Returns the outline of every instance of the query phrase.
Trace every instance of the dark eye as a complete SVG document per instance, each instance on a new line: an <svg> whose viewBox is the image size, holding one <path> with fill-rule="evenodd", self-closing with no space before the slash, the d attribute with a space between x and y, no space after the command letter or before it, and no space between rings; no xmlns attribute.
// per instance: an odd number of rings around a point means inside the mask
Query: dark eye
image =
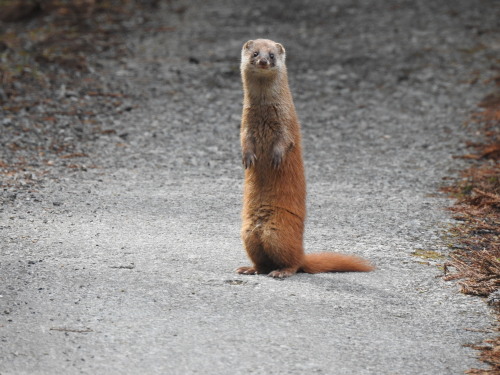
<svg viewBox="0 0 500 375"><path fill-rule="evenodd" d="M254 52L253 55L253 57L257 57L259 54L259 52Z"/></svg>
<svg viewBox="0 0 500 375"><path fill-rule="evenodd" d="M269 55L271 59L274 59L274 55L275 54L271 53Z"/></svg>

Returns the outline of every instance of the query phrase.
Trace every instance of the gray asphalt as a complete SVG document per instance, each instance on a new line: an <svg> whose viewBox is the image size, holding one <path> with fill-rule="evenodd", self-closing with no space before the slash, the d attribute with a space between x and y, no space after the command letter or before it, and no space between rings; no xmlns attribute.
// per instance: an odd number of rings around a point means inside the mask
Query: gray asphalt
<svg viewBox="0 0 500 375"><path fill-rule="evenodd" d="M117 61L104 59L94 63L108 81L131 93L133 110L105 118L115 133L89 140L81 146L91 157L74 161L86 167L61 171L58 179L47 179L35 199L23 198L4 205L1 212L0 295L0 374L459 374L472 367L484 367L474 350L463 345L480 343L495 322L483 300L459 294L456 284L439 279L444 258L429 259L413 253L447 254L451 240L445 231L453 221L446 207L452 203L437 192L443 177L456 175L467 163L452 156L466 153L467 130L464 123L488 88L482 83L499 50L498 37L499 5L494 1L324 1L309 2L236 1L170 2L149 15L146 26L127 36L131 57ZM238 68L241 44L258 36L280 41L287 50L290 83L302 127L308 191L308 216L304 246L308 252L335 251L362 255L378 266L374 273L299 274L283 281L261 276L238 276L233 269L248 264L239 236L243 173L240 163L239 130L242 94ZM186 4L186 12L172 11Z"/></svg>

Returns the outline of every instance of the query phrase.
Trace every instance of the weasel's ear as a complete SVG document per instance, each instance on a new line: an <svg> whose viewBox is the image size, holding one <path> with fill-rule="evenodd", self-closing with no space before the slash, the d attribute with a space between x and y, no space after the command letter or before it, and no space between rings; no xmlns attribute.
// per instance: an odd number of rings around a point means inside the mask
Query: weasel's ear
<svg viewBox="0 0 500 375"><path fill-rule="evenodd" d="M278 43L276 43L276 46L280 54L284 54L285 52L285 50L282 44Z"/></svg>
<svg viewBox="0 0 500 375"><path fill-rule="evenodd" d="M243 49L250 49L253 45L253 40L251 40L247 41L243 46Z"/></svg>

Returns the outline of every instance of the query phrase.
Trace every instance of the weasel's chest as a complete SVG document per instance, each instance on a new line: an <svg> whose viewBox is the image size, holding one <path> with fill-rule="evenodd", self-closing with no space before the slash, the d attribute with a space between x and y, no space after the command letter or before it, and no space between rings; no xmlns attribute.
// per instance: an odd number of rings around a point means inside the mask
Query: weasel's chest
<svg viewBox="0 0 500 375"><path fill-rule="evenodd" d="M275 142L282 136L287 125L283 117L279 115L278 111L271 107L269 108L260 108L249 112L247 118L247 130L257 145L258 144L265 148L272 145Z"/></svg>

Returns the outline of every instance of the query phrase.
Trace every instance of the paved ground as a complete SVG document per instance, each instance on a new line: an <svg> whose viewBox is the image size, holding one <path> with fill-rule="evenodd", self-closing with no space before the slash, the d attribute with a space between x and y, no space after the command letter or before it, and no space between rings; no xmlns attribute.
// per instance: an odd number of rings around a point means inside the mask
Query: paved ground
<svg viewBox="0 0 500 375"><path fill-rule="evenodd" d="M126 37L132 57L118 61L103 59L95 63L107 81L129 93L132 110L106 116L108 134L82 141L81 147L90 157L74 161L78 168L56 170L57 178L47 179L37 193L12 197L1 209L0 298L0 374L19 374L459 374L471 367L480 367L473 350L463 345L481 341L494 320L483 301L459 294L455 285L440 280L439 259L426 259L413 253L447 253L446 226L452 221L445 208L450 202L436 194L444 176L453 175L465 162L451 157L464 152L464 122L486 90L483 85L471 83L488 69L498 48L498 5L493 1L343 1L288 2L244 1L171 2L144 18L144 25ZM241 44L259 36L281 41L287 49L290 81L303 130L309 209L305 242L307 251L335 251L359 254L376 263L377 271L366 274L300 274L281 282L264 276L237 276L232 270L248 263L239 236L242 183L238 132L242 95L238 69Z"/></svg>

